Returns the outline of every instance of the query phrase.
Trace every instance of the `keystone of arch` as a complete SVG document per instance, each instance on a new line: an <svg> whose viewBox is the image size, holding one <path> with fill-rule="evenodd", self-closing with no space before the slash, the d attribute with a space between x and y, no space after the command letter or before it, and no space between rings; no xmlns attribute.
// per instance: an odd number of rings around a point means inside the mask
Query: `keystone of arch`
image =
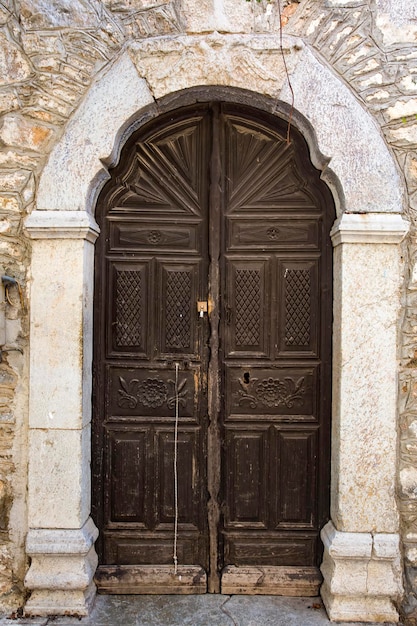
<svg viewBox="0 0 417 626"><path fill-rule="evenodd" d="M182 90L205 86L221 86L247 90L275 99L278 114L288 115L291 94L285 72L278 35L221 35L216 33L208 35L160 37L132 43L110 67L97 77L51 154L40 180L37 201L37 210L71 210L92 212L98 191L107 176L107 166L116 163L124 139L134 127L141 110L146 110L151 118L157 115L160 99ZM323 171L322 177L334 191L337 212L368 213L400 213L403 207L402 184L394 160L375 121L359 102L351 91L299 38L285 36L283 46L295 99L293 120L308 142L313 163Z"/></svg>

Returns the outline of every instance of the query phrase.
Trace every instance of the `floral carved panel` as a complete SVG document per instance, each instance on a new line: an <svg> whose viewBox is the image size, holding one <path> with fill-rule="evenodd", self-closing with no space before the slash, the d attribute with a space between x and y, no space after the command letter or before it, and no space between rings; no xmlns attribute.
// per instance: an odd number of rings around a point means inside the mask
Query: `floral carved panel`
<svg viewBox="0 0 417 626"><path fill-rule="evenodd" d="M297 415L308 421L314 420L317 412L315 387L316 373L316 368L293 368L287 367L274 370L253 368L245 370L241 368L228 368L226 379L229 393L228 419L247 417L267 415L275 416L280 419Z"/></svg>

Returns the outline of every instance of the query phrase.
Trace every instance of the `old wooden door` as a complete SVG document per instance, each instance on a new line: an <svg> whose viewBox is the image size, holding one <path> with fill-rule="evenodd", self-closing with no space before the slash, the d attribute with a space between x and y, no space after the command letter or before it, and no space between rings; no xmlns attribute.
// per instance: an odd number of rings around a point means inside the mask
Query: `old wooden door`
<svg viewBox="0 0 417 626"><path fill-rule="evenodd" d="M211 103L181 108L144 126L131 137L100 196L97 213L101 231L96 254L93 458L93 516L100 529L97 583L102 591L125 593L197 593L201 592L315 594L319 586L320 529L328 517L331 314L331 251L329 232L334 216L330 194L309 161L307 146L294 128L290 145L285 142L286 123L242 105ZM175 574L173 560L175 540L179 566Z"/></svg>

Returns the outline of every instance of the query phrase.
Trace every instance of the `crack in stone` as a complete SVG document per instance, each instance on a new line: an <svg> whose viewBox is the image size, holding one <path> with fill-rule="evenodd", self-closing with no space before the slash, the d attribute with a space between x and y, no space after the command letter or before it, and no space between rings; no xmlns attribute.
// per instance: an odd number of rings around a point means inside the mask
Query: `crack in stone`
<svg viewBox="0 0 417 626"><path fill-rule="evenodd" d="M232 599L232 596L228 596L226 600L222 603L221 607L220 607L222 612L232 620L233 626L239 626L238 623L239 622L236 622L232 614L225 608L227 603Z"/></svg>

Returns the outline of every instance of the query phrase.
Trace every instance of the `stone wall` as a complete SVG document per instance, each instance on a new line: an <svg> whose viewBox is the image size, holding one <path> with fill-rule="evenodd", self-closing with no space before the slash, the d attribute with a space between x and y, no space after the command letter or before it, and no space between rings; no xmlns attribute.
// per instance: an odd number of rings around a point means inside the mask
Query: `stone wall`
<svg viewBox="0 0 417 626"><path fill-rule="evenodd" d="M405 214L411 223L410 235L403 251L405 281L403 318L399 321L400 349L399 422L400 444L398 493L405 561L405 595L403 613L410 623L417 623L417 615L415 593L417 589L417 367L416 350L417 328L416 305L417 277L415 269L416 257L417 162L417 49L415 43L417 32L417 5L413 3L392 3L382 0L372 3L346 2L334 0L326 12L313 1L308 11L301 13L294 27L297 33L305 32L310 42L355 91L363 105L372 113L394 154L405 179L408 195Z"/></svg>
<svg viewBox="0 0 417 626"><path fill-rule="evenodd" d="M309 42L349 84L365 107L371 112L394 153L405 180L408 196L404 211L411 224L410 235L403 247L404 275L403 313L399 321L400 365L399 400L399 432L400 438L398 494L404 551L405 575L405 596L402 611L409 624L417 624L417 604L415 594L417 590L417 368L417 272L416 225L417 189L417 48L415 43L417 34L417 4L408 2L395 3L384 0L364 3L354 1L330 0L325 11L321 3L310 2L298 13L296 22L291 25L297 34L307 36Z"/></svg>
<svg viewBox="0 0 417 626"><path fill-rule="evenodd" d="M39 177L51 151L97 75L117 58L129 42L163 35L169 39L178 35L216 32L225 33L279 33L280 19L285 33L299 37L343 79L363 107L368 110L394 154L408 191L405 213L412 225L411 234L404 246L404 307L398 329L400 346L399 429L401 441L398 492L401 513L406 569L406 598L403 608L411 621L417 614L417 604L413 590L417 589L417 272L414 268L417 258L415 215L417 201L417 5L409 0L281 0L280 8L276 2L235 0L210 1L176 0L164 2L151 0L0 0L0 273L14 277L21 287L21 298L17 286L8 290L10 302L6 303L7 344L0 367L0 591L3 609L16 606L24 599L23 578L27 563L25 558L27 457L26 453L29 350L28 315L30 304L30 240L24 235L23 220L33 209Z"/></svg>

